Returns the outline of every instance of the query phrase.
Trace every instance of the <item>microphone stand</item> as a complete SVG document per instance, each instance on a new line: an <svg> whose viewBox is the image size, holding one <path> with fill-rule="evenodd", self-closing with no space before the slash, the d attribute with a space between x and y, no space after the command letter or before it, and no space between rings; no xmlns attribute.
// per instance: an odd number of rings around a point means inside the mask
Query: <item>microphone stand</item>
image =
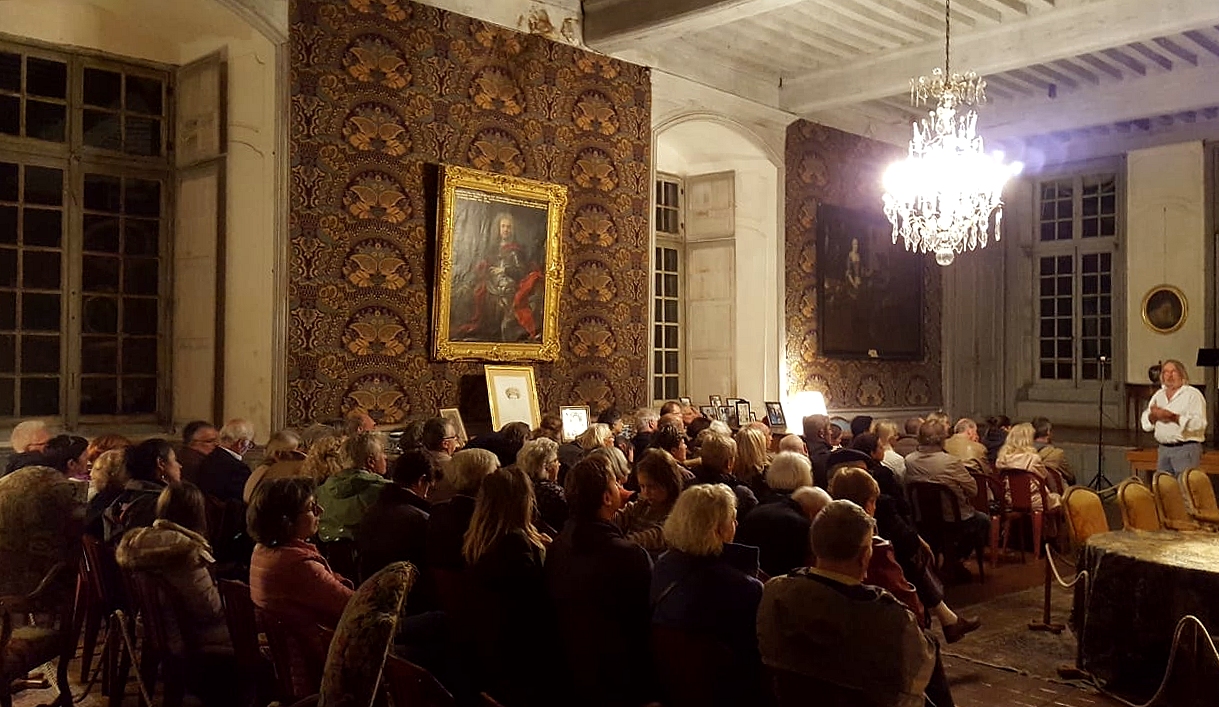
<svg viewBox="0 0 1219 707"><path fill-rule="evenodd" d="M1108 358L1101 355L1098 359L1099 366L1100 380L1098 399L1097 460L1097 472L1088 487L1099 492L1102 488L1112 487L1113 483L1104 475L1103 463L1104 386L1106 381L1106 372L1105 367L1109 362Z"/></svg>

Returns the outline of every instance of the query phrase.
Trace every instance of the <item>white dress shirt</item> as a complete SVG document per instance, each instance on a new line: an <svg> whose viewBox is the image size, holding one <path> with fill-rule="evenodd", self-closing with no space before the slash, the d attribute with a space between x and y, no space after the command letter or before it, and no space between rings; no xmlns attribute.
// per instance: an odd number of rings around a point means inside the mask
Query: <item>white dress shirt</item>
<svg viewBox="0 0 1219 707"><path fill-rule="evenodd" d="M1154 431L1155 440L1162 444L1197 441L1204 442L1207 424L1205 399L1201 392L1189 384L1184 384L1177 391L1173 397L1169 399L1166 385L1153 395L1141 417L1143 431ZM1152 423L1149 418L1151 406L1157 406L1179 415L1179 422L1159 421Z"/></svg>

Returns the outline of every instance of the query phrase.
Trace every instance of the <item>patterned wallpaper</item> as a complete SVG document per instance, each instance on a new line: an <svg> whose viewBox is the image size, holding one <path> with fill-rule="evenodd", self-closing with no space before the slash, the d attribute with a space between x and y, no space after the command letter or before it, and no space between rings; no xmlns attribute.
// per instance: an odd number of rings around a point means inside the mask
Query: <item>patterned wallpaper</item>
<svg viewBox="0 0 1219 707"><path fill-rule="evenodd" d="M647 69L404 0L293 0L291 23L291 228L288 423L292 424L336 416L362 406L380 423L391 424L458 405L459 392L482 373L482 363L440 363L429 360L438 165L451 164L567 185L569 202L562 245L567 272L560 302L560 361L534 365L543 411L567 404L629 408L642 404L646 393L648 224L650 165L650 82Z"/></svg>
<svg viewBox="0 0 1219 707"><path fill-rule="evenodd" d="M819 203L881 212L880 174L886 165L903 154L901 148L801 120L788 126L786 141L786 346L790 393L806 390L822 390L831 408L866 408L935 407L942 403L941 366L941 289L939 267L929 257L924 264L925 297L923 303L924 360L896 362L828 359L819 354L817 312L816 214Z"/></svg>

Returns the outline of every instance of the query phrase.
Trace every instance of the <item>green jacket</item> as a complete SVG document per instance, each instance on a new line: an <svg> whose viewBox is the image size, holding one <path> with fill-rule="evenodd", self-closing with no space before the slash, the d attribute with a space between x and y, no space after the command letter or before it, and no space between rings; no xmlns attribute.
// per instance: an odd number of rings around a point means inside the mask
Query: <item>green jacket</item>
<svg viewBox="0 0 1219 707"><path fill-rule="evenodd" d="M389 483L386 478L361 469L348 469L326 479L316 492L316 501L324 510L319 522L318 536L322 542L330 542L339 539L354 539L354 529L361 521L367 508L375 502L385 484Z"/></svg>

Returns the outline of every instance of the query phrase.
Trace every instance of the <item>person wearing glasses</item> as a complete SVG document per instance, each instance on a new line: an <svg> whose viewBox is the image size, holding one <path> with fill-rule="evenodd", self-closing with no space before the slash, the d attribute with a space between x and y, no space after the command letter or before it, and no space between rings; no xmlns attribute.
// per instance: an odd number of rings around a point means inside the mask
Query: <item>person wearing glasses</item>
<svg viewBox="0 0 1219 707"><path fill-rule="evenodd" d="M438 416L427 420L424 424L421 436L421 440L425 454L430 457L437 471L429 500L433 503L439 503L449 499L456 493L451 480L446 478L448 469L452 456L460 446L459 440L454 427L446 418Z"/></svg>
<svg viewBox="0 0 1219 707"><path fill-rule="evenodd" d="M33 419L24 421L15 426L10 436L10 441L14 454L9 460L2 476L27 466L42 464L42 455L51 436L45 422L41 420Z"/></svg>
<svg viewBox="0 0 1219 707"><path fill-rule="evenodd" d="M198 471L203 461L219 445L219 434L217 429L212 423L201 420L194 420L184 426L182 432L182 445L176 449L176 455L182 468L182 476L184 480L198 484Z"/></svg>
<svg viewBox="0 0 1219 707"><path fill-rule="evenodd" d="M1160 379L1163 387L1153 395L1141 417L1142 430L1154 433L1158 445L1157 471L1168 471L1177 475L1200 466L1203 443L1207 426L1206 403L1202 393L1188 383L1188 375L1184 365L1180 361L1169 359L1162 364Z"/></svg>

